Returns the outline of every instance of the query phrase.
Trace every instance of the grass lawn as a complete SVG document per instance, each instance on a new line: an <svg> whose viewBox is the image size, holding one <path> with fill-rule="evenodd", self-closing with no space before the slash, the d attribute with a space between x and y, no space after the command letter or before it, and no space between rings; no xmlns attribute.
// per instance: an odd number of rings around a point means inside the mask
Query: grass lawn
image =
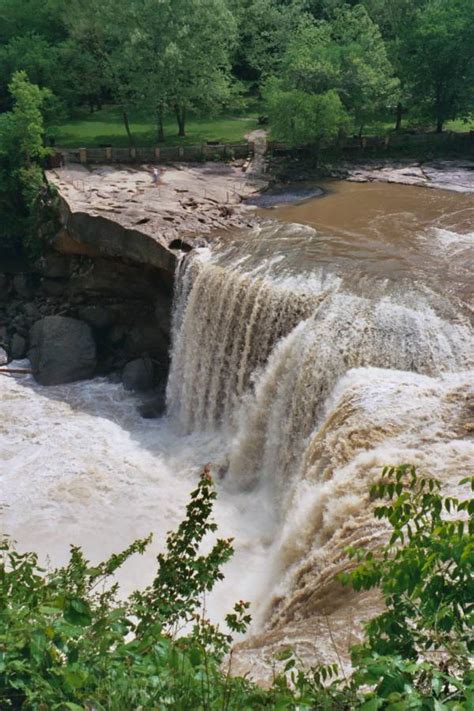
<svg viewBox="0 0 474 711"><path fill-rule="evenodd" d="M384 135L393 131L395 126L395 116L385 115L367 125L369 126L364 127L364 135L375 135L379 134ZM467 132L474 129L474 118L466 122L459 119L454 121L447 121L443 130L458 132ZM431 132L435 132L435 125L421 127L417 121L413 119L408 115L404 115L402 122L402 131L408 128L412 128L416 130L426 130Z"/></svg>
<svg viewBox="0 0 474 711"><path fill-rule="evenodd" d="M128 147L128 141L120 112L116 107L107 106L91 115L87 110L78 111L76 116L48 128L48 134L55 137L57 146L67 148L90 147L105 145ZM266 112L254 102L253 107L245 113L236 113L205 118L190 115L186 129L187 135L183 138L177 137L177 124L173 116L169 116L165 122L165 145L201 144L210 141L219 141L225 143L242 142L246 133L258 128L257 118L260 113ZM156 146L156 128L151 117L141 114L132 114L129 119L136 146ZM364 127L364 135L386 134L394 129L394 116L386 115ZM445 129L462 132L474 130L474 119L466 123L459 120L446 123ZM401 127L406 128L411 123L406 116Z"/></svg>
<svg viewBox="0 0 474 711"><path fill-rule="evenodd" d="M55 138L57 146L66 148L89 147L108 145L123 147L129 146L120 111L115 107L108 106L92 114L85 111L77 114L75 118L68 119L57 125L50 127L47 133ZM240 142L244 140L244 135L258 127L257 118L258 112L239 115L217 116L213 118L202 118L190 116L186 126L186 137L180 139L177 135L178 130L176 121L171 115L165 122L165 145L201 144L207 141ZM130 119L131 130L137 146L156 145L156 128L151 117L132 115Z"/></svg>

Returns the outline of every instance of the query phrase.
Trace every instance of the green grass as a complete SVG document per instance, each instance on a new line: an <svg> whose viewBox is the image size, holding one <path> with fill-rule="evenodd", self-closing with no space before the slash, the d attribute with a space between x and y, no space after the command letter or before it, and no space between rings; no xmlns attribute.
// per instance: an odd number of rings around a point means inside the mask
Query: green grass
<svg viewBox="0 0 474 711"><path fill-rule="evenodd" d="M95 147L105 144L120 147L129 146L120 111L115 107L108 106L94 113L80 112L76 116L49 128L48 134L55 137L56 145L64 148ZM177 123L171 115L165 122L165 145L179 145L200 144L209 141L219 141L227 143L244 141L244 135L258 127L257 112L247 114L218 116L211 118L203 118L190 116L186 128L186 137L180 139L177 135ZM136 146L145 146L156 145L156 128L151 117L146 116L132 115L129 119Z"/></svg>
<svg viewBox="0 0 474 711"><path fill-rule="evenodd" d="M120 110L112 106L107 106L91 115L86 110L78 111L74 117L49 127L48 134L55 137L57 146L66 148L95 147L102 145L110 145L118 147L128 147L128 141ZM186 137L180 139L177 135L177 125L173 116L169 116L165 122L165 146L199 144L209 141L219 141L223 143L242 142L247 133L258 128L257 116L266 111L255 102L246 113L236 111L232 114L209 117L190 116L186 128ZM137 146L156 146L156 129L152 117L137 113L130 116L131 129ZM364 135L385 135L394 129L394 116L386 115L364 127ZM445 130L464 132L474 129L474 119L468 122L459 120L446 123ZM405 117L401 128L406 129L410 124L409 117Z"/></svg>
<svg viewBox="0 0 474 711"><path fill-rule="evenodd" d="M388 114L379 117L379 119L373 121L364 128L364 135L384 135L394 131L395 125L395 116ZM454 121L447 121L443 130L458 132L467 132L474 129L474 118L465 122L459 119ZM412 117L408 114L403 116L402 125L402 130L412 129L417 130L435 131L435 124L422 126L419 121Z"/></svg>

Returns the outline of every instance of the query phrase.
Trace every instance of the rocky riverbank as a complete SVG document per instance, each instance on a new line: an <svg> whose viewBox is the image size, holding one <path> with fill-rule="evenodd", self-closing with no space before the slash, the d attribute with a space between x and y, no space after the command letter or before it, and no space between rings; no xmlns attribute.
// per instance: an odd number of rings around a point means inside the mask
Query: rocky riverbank
<svg viewBox="0 0 474 711"><path fill-rule="evenodd" d="M460 160L417 161L411 160L367 160L363 162L341 161L333 163L321 163L315 166L314 161L309 162L304 159L284 159L275 161L271 166L271 170L274 175L278 176L278 180L285 182L317 180L323 178L332 178L357 182L385 182L448 190L457 192L474 193L474 161Z"/></svg>
<svg viewBox="0 0 474 711"><path fill-rule="evenodd" d="M247 164L238 162L233 164L174 165L162 170L158 184L154 184L151 169L145 166L136 169L104 166L91 169L76 165L47 172L47 180L58 192L58 223L47 220L40 230L45 254L32 266L17 262L3 265L0 274L0 346L6 351L8 360L30 358L38 380L45 385L112 373L122 378L127 388L141 390L158 387L160 409L169 360L173 282L176 264L184 252L205 244L214 231L247 226L253 222L252 210L242 201L267 185L260 178L246 175ZM151 415L156 408L153 404L147 411Z"/></svg>

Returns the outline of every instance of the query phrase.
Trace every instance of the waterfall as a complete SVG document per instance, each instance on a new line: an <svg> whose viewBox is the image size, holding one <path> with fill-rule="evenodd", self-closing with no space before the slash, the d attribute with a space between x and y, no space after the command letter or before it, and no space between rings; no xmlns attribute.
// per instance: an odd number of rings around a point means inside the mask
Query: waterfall
<svg viewBox="0 0 474 711"><path fill-rule="evenodd" d="M251 492L261 503L270 549L268 597L260 615L263 630L285 629L322 611L345 605L333 576L344 564L343 548L352 543L375 545L383 533L379 523L374 524L367 494L371 482L384 465L414 462L447 480L462 476L474 454L465 444L466 392L473 386L472 329L455 296L449 298L422 285L390 289L386 282L358 282L357 294L341 276L317 269L301 280L279 271L276 277L271 268L254 273L233 250L232 254L207 251L188 256L179 271L175 305L175 330L168 394L168 412L179 431L221 431L228 443L222 486L229 492ZM313 632L323 636L319 617ZM266 635L256 646L268 643Z"/></svg>
<svg viewBox="0 0 474 711"><path fill-rule="evenodd" d="M329 185L323 200L287 208L286 222L263 221L258 227L213 238L212 247L197 249L181 258L176 273L173 313L171 365L167 390L167 415L157 420L143 420L137 408L137 396L105 378L44 388L29 377L0 379L0 450L2 531L18 542L19 550L36 550L44 564L61 565L68 557L68 543L82 546L93 564L129 545L133 539L154 533L153 546L117 576L125 594L150 583L168 531L177 528L203 465L209 462L218 492L214 513L220 536L234 538L235 554L205 604L213 622L220 623L238 598L251 601L252 633L233 652L233 671L268 680L272 677L271 657L288 644L309 664L342 658L360 633L360 622L380 608L376 595L343 590L334 576L349 564L344 552L347 545L377 546L387 533L381 522L374 519L368 492L383 466L413 463L424 473L435 475L454 496L459 480L474 473L474 380L470 294L472 290L472 197L411 188L343 183ZM294 224L302 215L310 224Z"/></svg>
<svg viewBox="0 0 474 711"><path fill-rule="evenodd" d="M469 325L461 318L450 320L439 316L426 294L418 293L380 295L380 289L363 297L346 291L337 278L317 276L297 284L287 279L273 279L267 275L254 275L237 268L221 264L206 251L204 255L190 256L180 268L175 306L174 348L168 390L169 413L186 432L228 427L233 440L229 456L228 485L240 489L264 484L275 501L275 508L284 509L287 503L290 478L296 476L306 440L321 422L327 400L338 380L350 369L366 367L403 371L435 376L447 371L454 372L469 368L471 336ZM439 297L432 298L438 308Z"/></svg>

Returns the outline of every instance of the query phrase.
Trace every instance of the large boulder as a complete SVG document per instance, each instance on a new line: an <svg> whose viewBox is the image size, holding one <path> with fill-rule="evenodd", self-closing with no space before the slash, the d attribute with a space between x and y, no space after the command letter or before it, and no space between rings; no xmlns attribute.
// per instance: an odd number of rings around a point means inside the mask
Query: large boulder
<svg viewBox="0 0 474 711"><path fill-rule="evenodd" d="M91 378L94 374L97 362L96 357L96 347L91 329L87 324L75 319L62 316L48 316L35 323L30 332L30 349L28 355L38 382L44 385L53 385Z"/></svg>
<svg viewBox="0 0 474 711"><path fill-rule="evenodd" d="M123 369L122 378L123 385L126 390L141 391L149 390L153 387L154 375L153 363L150 358L145 357L130 361Z"/></svg>

